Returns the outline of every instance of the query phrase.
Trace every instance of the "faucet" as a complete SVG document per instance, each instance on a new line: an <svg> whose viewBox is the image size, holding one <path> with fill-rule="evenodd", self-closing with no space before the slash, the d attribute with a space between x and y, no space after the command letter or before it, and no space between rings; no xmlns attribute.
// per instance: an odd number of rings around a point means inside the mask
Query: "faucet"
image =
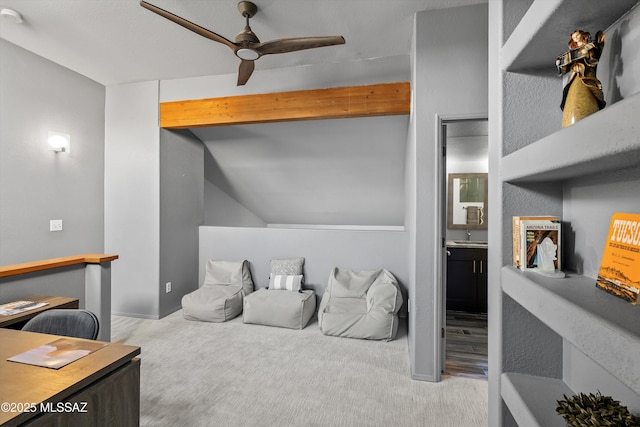
<svg viewBox="0 0 640 427"><path fill-rule="evenodd" d="M466 230L466 240L469 241L470 241L471 234L470 230Z"/></svg>

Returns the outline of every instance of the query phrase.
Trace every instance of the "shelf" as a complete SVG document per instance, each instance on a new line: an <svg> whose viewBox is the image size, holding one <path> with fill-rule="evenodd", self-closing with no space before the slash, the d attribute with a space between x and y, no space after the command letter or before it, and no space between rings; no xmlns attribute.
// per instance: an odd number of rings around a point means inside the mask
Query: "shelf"
<svg viewBox="0 0 640 427"><path fill-rule="evenodd" d="M552 279L534 273L521 271L509 266L502 269L502 281L503 291L536 317L635 392L640 394L640 320L640 307L608 294L595 286L595 279L569 273L565 279Z"/></svg>
<svg viewBox="0 0 640 427"><path fill-rule="evenodd" d="M501 396L517 423L524 426L555 427L565 427L566 424L562 416L556 413L557 401L573 395L573 391L561 380L514 373L502 373L501 378Z"/></svg>
<svg viewBox="0 0 640 427"><path fill-rule="evenodd" d="M617 170L640 165L640 122L637 115L640 110L640 93L636 93L566 128L560 130L504 157L501 162L501 180L509 182L528 182L561 180Z"/></svg>
<svg viewBox="0 0 640 427"><path fill-rule="evenodd" d="M608 1L605 8L602 4L602 0L535 0L503 46L503 68L509 71L517 71L531 69L544 69L555 70L555 58L568 50L568 40L572 31L578 29L590 32L593 36L599 30L604 31L633 7L637 4L637 0L622 0Z"/></svg>
<svg viewBox="0 0 640 427"><path fill-rule="evenodd" d="M78 264L98 264L110 262L119 258L119 255L101 254L81 254L79 255L62 257L23 263L3 266L0 266L0 278L13 276L41 271Z"/></svg>

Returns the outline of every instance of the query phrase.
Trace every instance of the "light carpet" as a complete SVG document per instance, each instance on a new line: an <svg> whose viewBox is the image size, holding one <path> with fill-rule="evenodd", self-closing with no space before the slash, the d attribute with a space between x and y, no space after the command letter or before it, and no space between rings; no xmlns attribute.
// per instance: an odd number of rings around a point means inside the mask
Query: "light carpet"
<svg viewBox="0 0 640 427"><path fill-rule="evenodd" d="M487 425L487 382L468 378L450 377L438 383L415 381L410 378L410 371L406 327L401 325L396 341L384 342L330 337L322 335L314 318L304 330L294 330L242 323L241 316L227 323L211 323L188 321L178 311L160 320L147 320L113 316L112 327L112 341L121 341L142 347L141 384L141 426L384 426L439 426L471 427Z"/></svg>

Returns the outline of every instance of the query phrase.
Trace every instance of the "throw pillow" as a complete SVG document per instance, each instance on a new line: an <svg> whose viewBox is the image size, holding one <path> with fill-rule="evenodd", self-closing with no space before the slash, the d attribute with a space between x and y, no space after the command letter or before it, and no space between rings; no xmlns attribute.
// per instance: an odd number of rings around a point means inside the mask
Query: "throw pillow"
<svg viewBox="0 0 640 427"><path fill-rule="evenodd" d="M302 257L297 258L279 259L271 259L271 269L270 274L272 278L275 275L303 275L303 267L305 259Z"/></svg>
<svg viewBox="0 0 640 427"><path fill-rule="evenodd" d="M270 282L269 289L272 290L288 290L297 292L301 290L303 275L272 275Z"/></svg>

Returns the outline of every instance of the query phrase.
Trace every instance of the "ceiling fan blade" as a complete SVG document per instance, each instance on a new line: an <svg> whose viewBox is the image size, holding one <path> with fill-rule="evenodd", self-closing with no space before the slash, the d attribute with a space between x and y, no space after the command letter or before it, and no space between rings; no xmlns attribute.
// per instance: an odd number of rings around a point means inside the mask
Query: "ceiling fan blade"
<svg viewBox="0 0 640 427"><path fill-rule="evenodd" d="M220 35L174 14L143 0L139 2L141 6L153 12L202 36L212 40L226 45L235 51L236 45L231 41Z"/></svg>
<svg viewBox="0 0 640 427"><path fill-rule="evenodd" d="M240 64L238 76L237 87L245 84L253 73L255 66L254 60L242 60Z"/></svg>
<svg viewBox="0 0 640 427"><path fill-rule="evenodd" d="M260 53L261 55L285 53L321 47L345 44L345 40L343 36L323 36L319 37L311 37L289 38L275 40L269 41L253 46L253 49Z"/></svg>

